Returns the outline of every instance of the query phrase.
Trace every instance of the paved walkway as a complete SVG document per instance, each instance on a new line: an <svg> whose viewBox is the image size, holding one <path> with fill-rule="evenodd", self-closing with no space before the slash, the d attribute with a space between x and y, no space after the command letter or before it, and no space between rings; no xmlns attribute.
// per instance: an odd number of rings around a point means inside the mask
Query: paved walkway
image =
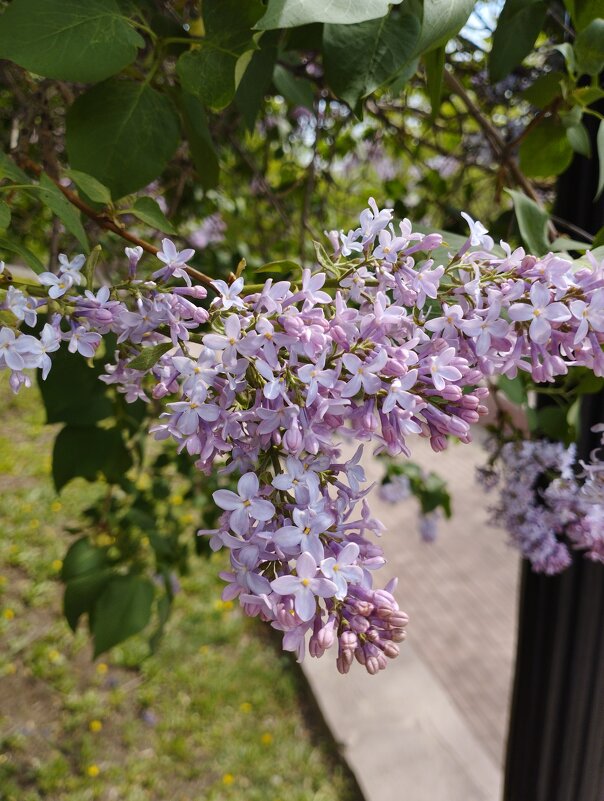
<svg viewBox="0 0 604 801"><path fill-rule="evenodd" d="M506 544L505 532L486 525L488 499L474 481L474 468L484 461L480 445L458 445L436 458L424 444L415 446L412 459L445 475L453 495L454 519L441 525L439 540L432 545L420 542L417 532L416 508L413 501L393 506L372 497L372 508L388 529L382 540L389 563L382 576L399 575L397 598L410 617L409 634L399 657L380 675L371 678L357 665L346 678L336 673L331 659L305 660L305 671L335 737L356 774L368 801L499 801L501 793L501 772L514 647L518 557ZM371 479L380 476L380 468L370 459L365 464Z"/></svg>

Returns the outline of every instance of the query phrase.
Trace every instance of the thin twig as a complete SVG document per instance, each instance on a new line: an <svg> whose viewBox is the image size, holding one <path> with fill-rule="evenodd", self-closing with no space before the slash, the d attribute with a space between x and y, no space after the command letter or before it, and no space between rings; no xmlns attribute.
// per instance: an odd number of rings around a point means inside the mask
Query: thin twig
<svg viewBox="0 0 604 801"><path fill-rule="evenodd" d="M77 208L85 215L103 229L111 231L132 244L140 247L145 251L153 255L159 253L159 248L131 233L117 224L103 213L97 212L82 200L76 193L65 187L57 180L48 176L71 204ZM217 292L210 277L192 267L185 267L188 275L213 292ZM21 156L19 162L21 166L39 177L44 171L42 167L29 159Z"/></svg>

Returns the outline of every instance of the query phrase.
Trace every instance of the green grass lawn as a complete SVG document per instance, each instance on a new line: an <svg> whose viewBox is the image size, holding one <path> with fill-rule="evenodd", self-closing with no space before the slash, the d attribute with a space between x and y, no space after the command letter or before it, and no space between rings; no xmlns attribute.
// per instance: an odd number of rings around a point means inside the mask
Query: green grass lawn
<svg viewBox="0 0 604 801"><path fill-rule="evenodd" d="M35 388L14 398L3 375L0 384L1 421L0 449L0 801L91 801L214 801L232 799L254 801L353 801L359 793L316 715L300 672L289 656L280 652L262 624L243 617L235 604L220 601L222 555L193 561L192 575L184 579L167 632L156 654L140 661L147 649L143 638L134 638L95 662L83 626L74 637L61 615L60 560L72 538L67 528L101 488L76 479L57 498L50 479L50 456L55 428L44 426L44 414ZM183 507L183 527L191 523Z"/></svg>

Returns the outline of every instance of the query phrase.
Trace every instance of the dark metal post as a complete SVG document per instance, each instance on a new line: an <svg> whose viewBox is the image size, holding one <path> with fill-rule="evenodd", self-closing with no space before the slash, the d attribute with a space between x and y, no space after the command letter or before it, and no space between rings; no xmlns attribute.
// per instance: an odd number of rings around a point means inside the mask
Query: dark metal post
<svg viewBox="0 0 604 801"><path fill-rule="evenodd" d="M559 576L549 577L533 573L526 561L522 569L517 655L506 761L504 801L604 801L604 566L577 556L570 567ZM594 234L604 223L604 198L593 204L598 173L597 160L576 156L570 167L558 181L556 215ZM580 457L586 458L599 439L590 431L591 426L604 420L604 393L585 397L582 409L582 431L579 445ZM591 117L588 123L594 153L597 120Z"/></svg>

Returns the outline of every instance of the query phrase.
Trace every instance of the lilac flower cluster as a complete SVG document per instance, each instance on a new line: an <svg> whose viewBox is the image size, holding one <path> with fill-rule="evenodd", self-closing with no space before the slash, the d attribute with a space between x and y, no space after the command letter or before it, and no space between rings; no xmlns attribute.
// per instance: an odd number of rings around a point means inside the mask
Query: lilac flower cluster
<svg viewBox="0 0 604 801"><path fill-rule="evenodd" d="M370 515L360 447L353 458L342 462L338 439L375 443L378 452L408 455L412 436L427 437L436 453L446 448L449 436L469 443L471 426L486 411L484 377L526 370L538 381L548 381L578 363L604 375L604 264L579 267L552 254L539 259L502 244L498 254L484 228L470 219L471 235L460 253L445 254L441 235L416 233L407 219L394 229L391 209L379 209L372 199L352 231L330 235L334 256L322 258L322 271L303 270L297 279L246 286L242 275L231 283L212 281L216 297L206 310L197 303L207 295L204 287L192 285L186 268L193 251L180 252L166 239L158 256L162 264L149 281L136 279L140 250L128 248L129 278L116 288L78 294L81 260L62 262L58 274L41 277L51 299L4 299L16 322L0 329L0 367L10 368L13 389L29 381L23 369L46 365L20 324L30 325L42 302L53 308L51 348L63 339L86 357L106 333L118 334L118 351L102 379L124 393L128 401L162 399L165 410L153 430L157 439L172 438L207 473L219 466L240 476L236 492L218 489L213 498L223 512L218 530L206 532L213 548L228 548L230 561L224 598L238 597L248 615L258 615L283 633L283 647L304 656L306 637L313 657L333 647L339 671L346 673L355 659L374 674L396 655L408 620L392 595L394 584L374 590L372 572L384 563L382 552L367 536L381 533L382 525ZM173 347L143 369L139 356L164 342Z"/></svg>
<svg viewBox="0 0 604 801"><path fill-rule="evenodd" d="M584 464L583 475L575 473L576 449L574 445L567 447L563 443L544 440L506 442L497 454L498 469L488 468L479 470L479 480L488 490L497 485L499 490L498 503L490 510L493 524L503 526L508 531L512 544L529 560L536 571L552 575L560 572L571 564L571 549L583 551L588 558L604 562L604 464L594 451L591 464Z"/></svg>

